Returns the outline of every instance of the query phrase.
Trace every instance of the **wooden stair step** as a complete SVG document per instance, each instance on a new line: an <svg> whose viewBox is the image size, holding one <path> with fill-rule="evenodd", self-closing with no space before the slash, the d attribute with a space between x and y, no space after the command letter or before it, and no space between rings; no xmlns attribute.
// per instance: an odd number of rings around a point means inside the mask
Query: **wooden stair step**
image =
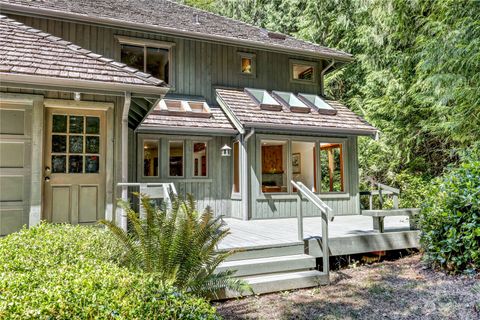
<svg viewBox="0 0 480 320"><path fill-rule="evenodd" d="M304 242L293 242L291 243L280 244L261 246L256 246L241 248L236 248L241 251L239 251L230 256L225 260L229 261L244 260L249 259L266 258L271 257L284 256L295 255L304 253ZM221 251L227 251L225 250L218 250Z"/></svg>
<svg viewBox="0 0 480 320"><path fill-rule="evenodd" d="M228 261L224 262L217 267L216 272L228 270L237 270L235 274L236 277L240 277L264 274L274 273L298 270L306 270L316 268L316 260L313 256L305 254L295 254L297 255L279 256L262 258Z"/></svg>

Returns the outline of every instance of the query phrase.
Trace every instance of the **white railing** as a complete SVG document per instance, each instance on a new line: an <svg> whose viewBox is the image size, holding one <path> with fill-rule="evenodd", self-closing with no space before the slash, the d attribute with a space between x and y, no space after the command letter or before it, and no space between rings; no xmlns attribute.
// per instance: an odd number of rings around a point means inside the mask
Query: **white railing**
<svg viewBox="0 0 480 320"><path fill-rule="evenodd" d="M322 250L323 272L329 275L329 259L328 236L328 222L333 220L333 212L331 208L324 202L320 198L320 197L313 192L301 182L298 181L296 182L292 180L291 183L297 191L297 213L298 231L298 235L299 241L303 241L303 215L302 202L303 198L304 198L310 201L319 209L321 213L322 229L321 240L322 238Z"/></svg>
<svg viewBox="0 0 480 320"><path fill-rule="evenodd" d="M128 199L128 193L127 191L128 187L134 187L138 188L139 194L138 198L139 202L139 212L141 218L145 218L145 212L141 204L142 196L147 196L151 199L163 199L167 205L167 207L171 206L172 200L171 195L177 196L177 192L174 183L118 183L117 186L122 188L122 200L127 201Z"/></svg>

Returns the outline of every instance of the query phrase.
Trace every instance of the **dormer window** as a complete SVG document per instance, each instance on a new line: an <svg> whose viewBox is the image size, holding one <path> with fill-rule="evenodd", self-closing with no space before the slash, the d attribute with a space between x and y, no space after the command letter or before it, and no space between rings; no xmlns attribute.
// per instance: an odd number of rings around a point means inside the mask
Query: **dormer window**
<svg viewBox="0 0 480 320"><path fill-rule="evenodd" d="M172 86L173 86L172 51L175 44L166 42L118 36L116 37L120 44L120 60L127 65L140 70L166 82Z"/></svg>
<svg viewBox="0 0 480 320"><path fill-rule="evenodd" d="M314 84L316 81L317 64L314 62L294 60L290 60L290 65L291 81L295 82L306 83L310 83Z"/></svg>
<svg viewBox="0 0 480 320"><path fill-rule="evenodd" d="M238 52L240 70L240 74L247 76L255 77L256 75L256 58L255 54L243 52Z"/></svg>

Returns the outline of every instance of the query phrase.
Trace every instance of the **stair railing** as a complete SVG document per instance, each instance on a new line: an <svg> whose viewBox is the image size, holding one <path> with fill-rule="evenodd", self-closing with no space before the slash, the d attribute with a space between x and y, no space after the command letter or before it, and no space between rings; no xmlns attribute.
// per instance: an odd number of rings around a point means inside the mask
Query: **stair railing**
<svg viewBox="0 0 480 320"><path fill-rule="evenodd" d="M315 205L319 209L321 213L322 229L321 240L322 238L322 250L323 272L329 277L329 258L328 235L328 222L333 220L333 212L331 208L324 202L320 198L320 197L313 192L301 182L291 180L291 183L297 191L297 211L298 233L298 237L299 241L303 241L303 215L302 202L303 198L307 199Z"/></svg>

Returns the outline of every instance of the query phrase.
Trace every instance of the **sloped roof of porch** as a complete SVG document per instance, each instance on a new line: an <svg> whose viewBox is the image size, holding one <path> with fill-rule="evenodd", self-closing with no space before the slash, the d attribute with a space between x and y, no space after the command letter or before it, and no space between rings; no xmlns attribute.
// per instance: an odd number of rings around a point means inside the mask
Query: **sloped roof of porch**
<svg viewBox="0 0 480 320"><path fill-rule="evenodd" d="M261 109L244 90L239 89L217 88L216 90L217 100L222 107L227 109L226 113L237 119L240 124L245 127L263 129L299 132L310 132L321 133L362 135L369 136L374 136L378 130L358 115L339 102L332 100L325 100L329 105L337 111L335 115L321 114L312 109L310 113L303 113L293 112L288 108L283 105L281 111L274 111Z"/></svg>
<svg viewBox="0 0 480 320"><path fill-rule="evenodd" d="M33 13L77 20L108 24L119 26L127 26L148 31L157 31L168 34L199 38L239 44L282 51L287 51L291 53L308 54L315 57L333 58L338 62L346 62L354 60L352 55L339 50L333 49L295 38L287 35L276 33L236 20L168 0L131 0L127 1L109 0L51 0L47 1L39 0L2 0L0 2L3 10Z"/></svg>

